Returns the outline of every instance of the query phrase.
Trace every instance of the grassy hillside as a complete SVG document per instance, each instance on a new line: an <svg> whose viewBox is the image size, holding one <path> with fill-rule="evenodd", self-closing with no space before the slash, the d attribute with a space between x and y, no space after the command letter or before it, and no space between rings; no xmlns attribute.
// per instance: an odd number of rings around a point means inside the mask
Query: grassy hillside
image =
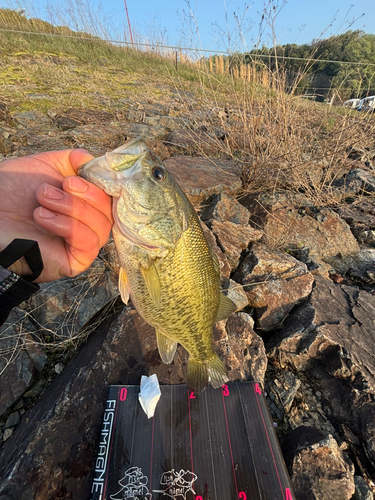
<svg viewBox="0 0 375 500"><path fill-rule="evenodd" d="M317 203L335 204L329 185L341 171L350 148L375 148L375 132L373 116L319 103L309 102L294 94L289 81L286 93L286 79L282 72L272 72L267 66L257 63L252 74L217 73L210 60L195 62L184 59L175 68L175 53L160 55L151 48L146 51L115 45L86 33L75 32L66 27L56 27L37 19L27 19L13 11L0 8L0 80L2 100L11 112L34 109L45 112L50 109L60 112L69 107L122 111L131 103L152 101L170 103L172 89L186 90L195 96L194 112L200 109L205 113L213 109L219 110L208 126L219 127L228 133L215 152L216 156L234 159L242 170L246 188L250 190L285 188L306 191ZM190 108L182 99L177 113L188 113ZM324 176L312 176L311 172L318 165L324 172ZM205 154L205 148L201 148L201 154ZM198 129L201 123L194 123Z"/></svg>

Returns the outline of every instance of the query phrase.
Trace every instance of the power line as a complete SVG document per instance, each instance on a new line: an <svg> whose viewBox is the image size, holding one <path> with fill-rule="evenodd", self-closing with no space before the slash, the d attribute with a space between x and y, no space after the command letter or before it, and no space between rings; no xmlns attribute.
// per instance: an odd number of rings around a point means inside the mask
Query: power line
<svg viewBox="0 0 375 500"><path fill-rule="evenodd" d="M58 37L65 38L73 38L79 40L84 40L105 42L124 45L134 45L142 47L149 47L153 48L155 47L183 51L187 51L203 53L208 53L212 55L234 55L228 51L215 51L203 49L155 44L122 41L116 40L105 40L98 37L83 37L79 36L50 33L44 33L23 31L0 28L0 31L31 35L37 35ZM332 60L309 58L302 58L290 56L245 53L241 55L248 55L254 59L259 58L293 60L309 62L331 63L352 65L371 66L375 66L375 63Z"/></svg>

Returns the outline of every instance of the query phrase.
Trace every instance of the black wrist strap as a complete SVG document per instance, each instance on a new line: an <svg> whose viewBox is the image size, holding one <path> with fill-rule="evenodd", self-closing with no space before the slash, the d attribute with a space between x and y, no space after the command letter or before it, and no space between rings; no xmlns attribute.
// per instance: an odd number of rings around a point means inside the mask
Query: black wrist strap
<svg viewBox="0 0 375 500"><path fill-rule="evenodd" d="M18 305L28 298L39 289L38 285L32 282L40 275L43 269L43 264L38 243L32 240L19 239L15 239L3 250L0 253L0 266L5 269L23 256L32 272L29 274L21 277L12 272L7 271L7 277L0 282L0 325L5 321L12 308Z"/></svg>
<svg viewBox="0 0 375 500"><path fill-rule="evenodd" d="M43 264L38 243L34 240L20 239L14 239L4 250L0 251L0 265L6 268L8 267L23 256L24 257L32 272L31 274L22 276L25 281L31 282L37 279L43 270Z"/></svg>

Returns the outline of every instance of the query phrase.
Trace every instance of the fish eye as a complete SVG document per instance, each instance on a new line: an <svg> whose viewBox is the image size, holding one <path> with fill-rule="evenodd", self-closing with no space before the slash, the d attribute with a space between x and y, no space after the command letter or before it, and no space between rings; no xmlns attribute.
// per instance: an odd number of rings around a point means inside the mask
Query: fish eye
<svg viewBox="0 0 375 500"><path fill-rule="evenodd" d="M164 170L160 167L154 167L152 170L152 174L155 179L161 181L165 179L165 174Z"/></svg>

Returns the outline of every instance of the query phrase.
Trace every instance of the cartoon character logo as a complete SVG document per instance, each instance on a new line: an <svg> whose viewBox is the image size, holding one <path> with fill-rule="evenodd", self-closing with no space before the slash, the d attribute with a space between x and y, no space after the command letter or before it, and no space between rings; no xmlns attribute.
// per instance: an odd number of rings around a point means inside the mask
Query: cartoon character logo
<svg viewBox="0 0 375 500"><path fill-rule="evenodd" d="M193 488L193 484L197 479L197 475L189 471L184 471L182 468L178 473L173 469L168 472L164 472L161 478L160 484L165 486L165 489L161 490L153 490L154 493L162 493L167 496L171 497L174 500L178 498L176 497L181 497L186 500L186 494L190 491L195 495Z"/></svg>
<svg viewBox="0 0 375 500"><path fill-rule="evenodd" d="M132 467L125 472L125 476L118 482L121 488L116 494L110 495L111 500L151 500L151 495L147 486L148 482L148 478L144 476L142 470L138 467Z"/></svg>

